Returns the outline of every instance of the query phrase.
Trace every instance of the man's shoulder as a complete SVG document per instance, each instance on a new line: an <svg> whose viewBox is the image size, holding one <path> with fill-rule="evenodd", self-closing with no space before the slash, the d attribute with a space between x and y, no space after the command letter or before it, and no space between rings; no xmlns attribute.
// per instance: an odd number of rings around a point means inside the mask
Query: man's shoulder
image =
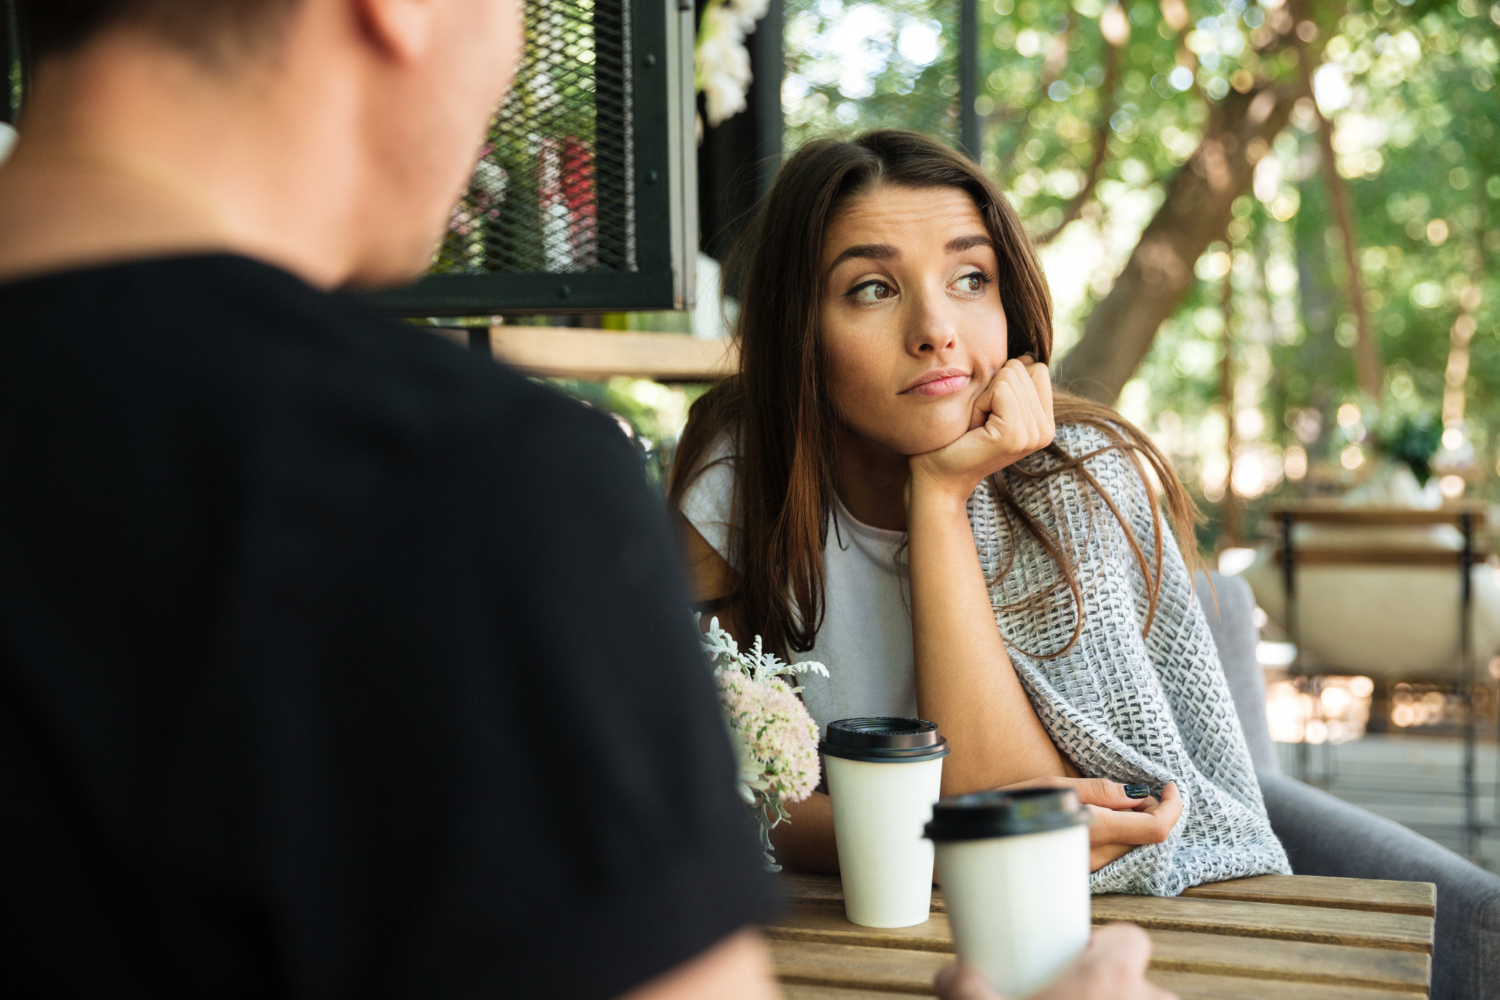
<svg viewBox="0 0 1500 1000"><path fill-rule="evenodd" d="M129 262L58 273L0 287L0 301L15 337L0 346L18 361L69 369L80 386L102 387L115 399L179 420L191 412L255 437L320 433L330 422L370 431L362 437L395 439L472 458L519 456L588 439L623 445L607 418L430 329L379 316L355 296L321 291L278 267L235 255L203 255Z"/></svg>

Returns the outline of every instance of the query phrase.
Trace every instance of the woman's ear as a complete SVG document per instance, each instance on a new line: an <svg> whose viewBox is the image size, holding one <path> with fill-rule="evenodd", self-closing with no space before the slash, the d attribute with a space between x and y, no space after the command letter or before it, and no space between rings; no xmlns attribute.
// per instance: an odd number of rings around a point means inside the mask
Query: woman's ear
<svg viewBox="0 0 1500 1000"><path fill-rule="evenodd" d="M354 0L360 23L371 40L388 56L400 62L417 62L428 53L432 38L438 0Z"/></svg>

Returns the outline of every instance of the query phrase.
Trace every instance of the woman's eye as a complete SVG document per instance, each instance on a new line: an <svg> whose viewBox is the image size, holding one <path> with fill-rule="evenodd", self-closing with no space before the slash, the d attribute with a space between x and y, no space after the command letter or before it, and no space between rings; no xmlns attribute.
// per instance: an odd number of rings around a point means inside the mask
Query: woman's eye
<svg viewBox="0 0 1500 1000"><path fill-rule="evenodd" d="M965 292L976 293L982 292L988 283L987 276L979 272L974 272L960 278L958 284L960 290Z"/></svg>
<svg viewBox="0 0 1500 1000"><path fill-rule="evenodd" d="M873 280L858 285L848 293L849 297L859 303L873 303L887 299L895 293L890 285L883 281Z"/></svg>

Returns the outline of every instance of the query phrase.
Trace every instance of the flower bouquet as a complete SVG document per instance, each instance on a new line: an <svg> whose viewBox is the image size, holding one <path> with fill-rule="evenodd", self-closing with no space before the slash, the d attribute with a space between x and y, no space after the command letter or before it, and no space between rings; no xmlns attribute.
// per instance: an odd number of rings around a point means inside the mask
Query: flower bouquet
<svg viewBox="0 0 1500 1000"><path fill-rule="evenodd" d="M791 686L783 677L811 673L829 676L824 664L813 662L786 663L763 649L759 635L748 652L740 652L736 640L721 628L714 617L703 637L704 647L709 656L738 763L738 791L755 816L768 871L781 871L774 858L769 831L789 818L784 805L804 801L817 786L820 775L817 726L797 695L803 689Z"/></svg>

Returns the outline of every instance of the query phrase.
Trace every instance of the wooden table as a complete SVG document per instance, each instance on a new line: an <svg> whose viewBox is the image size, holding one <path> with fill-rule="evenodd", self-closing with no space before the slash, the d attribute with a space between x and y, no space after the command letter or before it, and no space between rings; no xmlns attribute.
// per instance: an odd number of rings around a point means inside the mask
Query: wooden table
<svg viewBox="0 0 1500 1000"><path fill-rule="evenodd" d="M1146 928L1155 943L1149 979L1186 1000L1416 1000L1429 996L1436 892L1433 884L1299 876L1263 876L1197 887L1176 898L1106 895L1093 897L1093 922L1131 921ZM937 969L953 960L951 934L941 890L934 890L931 919L921 926L897 929L859 928L845 920L838 877L783 875L791 905L783 918L767 929L779 978L788 1000L894 1000L901 995L930 995Z"/></svg>

